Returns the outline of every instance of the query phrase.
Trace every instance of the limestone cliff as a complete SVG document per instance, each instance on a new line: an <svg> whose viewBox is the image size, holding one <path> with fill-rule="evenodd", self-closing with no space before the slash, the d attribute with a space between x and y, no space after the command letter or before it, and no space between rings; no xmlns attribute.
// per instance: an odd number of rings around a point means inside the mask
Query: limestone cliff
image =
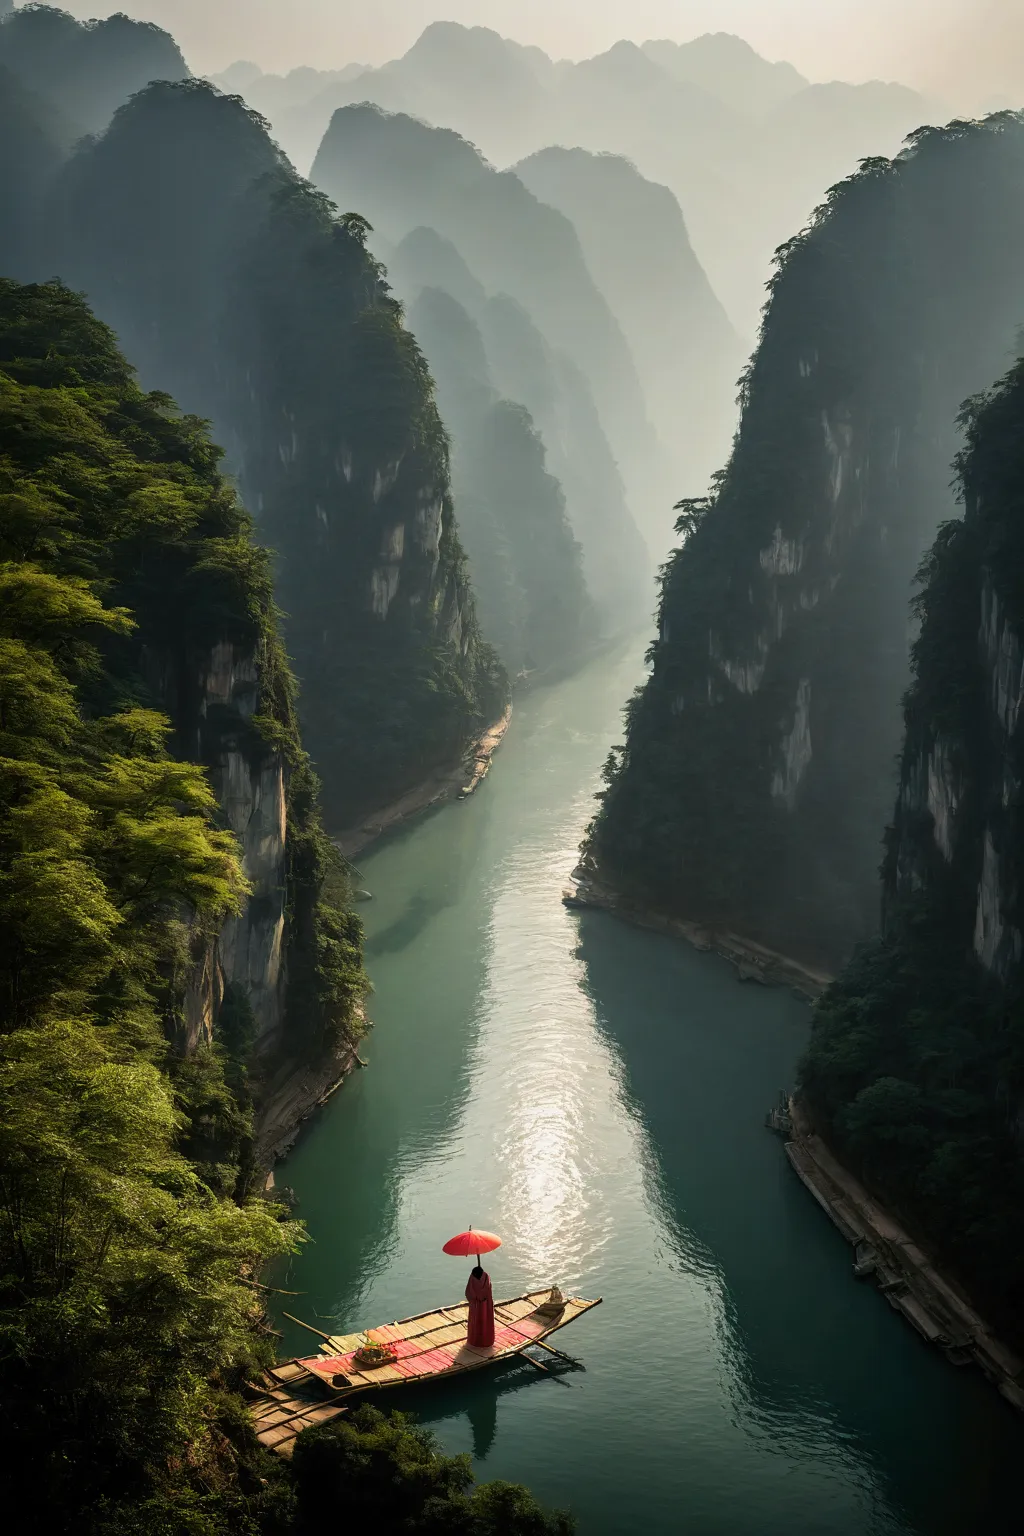
<svg viewBox="0 0 1024 1536"><path fill-rule="evenodd" d="M1024 1297L1024 1162L1020 1141L1024 1098L1024 941L1024 718L1024 363L990 395L972 404L966 417L967 442L959 463L965 505L962 520L946 523L924 565L912 683L905 703L905 735L895 813L887 838L882 935L856 958L819 1004L809 1053L802 1067L803 1097L829 1139L951 1262L1019 1340Z"/></svg>
<svg viewBox="0 0 1024 1536"><path fill-rule="evenodd" d="M626 748L609 767L610 784L589 848L610 878L637 898L708 926L731 929L812 964L836 967L876 925L881 830L891 814L902 692L908 679L909 597L919 559L953 506L948 486L958 404L1000 370L1024 311L1024 275L1013 254L1024 227L1024 118L1009 115L920 133L897 161L872 161L834 191L807 231L782 250L758 350L744 383L742 423L733 456L709 501L688 504L679 523L686 540L666 567L651 679L630 705ZM958 209L957 233L947 231L948 208Z"/></svg>

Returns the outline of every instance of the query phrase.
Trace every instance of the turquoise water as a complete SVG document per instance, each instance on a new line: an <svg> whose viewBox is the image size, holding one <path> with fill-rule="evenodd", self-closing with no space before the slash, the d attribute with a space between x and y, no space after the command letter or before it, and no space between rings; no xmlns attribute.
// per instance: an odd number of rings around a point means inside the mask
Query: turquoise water
<svg viewBox="0 0 1024 1536"><path fill-rule="evenodd" d="M882 1536L984 1536L1021 1529L1017 1468L1024 1440L1021 1424L973 1372L955 1370L919 1340L873 1288L851 1278L850 1251L788 1169L780 1143L763 1129L763 1114L792 1076L808 1027L808 1009L788 993L740 985L726 963L596 914L569 914L560 900L609 746L621 738L620 707L642 672L633 650L522 701L490 777L475 798L422 820L363 858L374 1030L363 1050L371 1065L337 1094L277 1175L295 1188L312 1239L290 1267L291 1309L333 1331L388 1321L461 1296L467 1265L441 1255L441 1242L470 1223L501 1232L505 1245L489 1262L497 1296L552 1283L605 1302L560 1338L586 1368L556 1380L525 1366L384 1397L434 1427L446 1449L473 1453L479 1475L528 1482L545 1502L574 1510L584 1536L643 1530L651 1536ZM310 1336L290 1328L284 1348L306 1353Z"/></svg>

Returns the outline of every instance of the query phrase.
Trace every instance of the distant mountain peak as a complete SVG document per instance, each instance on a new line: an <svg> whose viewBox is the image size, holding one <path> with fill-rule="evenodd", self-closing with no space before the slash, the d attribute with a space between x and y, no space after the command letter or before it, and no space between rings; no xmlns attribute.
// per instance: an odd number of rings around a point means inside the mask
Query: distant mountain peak
<svg viewBox="0 0 1024 1536"><path fill-rule="evenodd" d="M576 73L596 76L605 80L636 88L663 83L669 74L659 63L636 44L627 40L620 40L605 52L583 61L575 66Z"/></svg>
<svg viewBox="0 0 1024 1536"><path fill-rule="evenodd" d="M805 88L808 82L789 62L769 62L742 37L725 31L704 34L684 44L663 39L644 42L642 51L676 80L700 86L737 111L756 115L772 108Z"/></svg>

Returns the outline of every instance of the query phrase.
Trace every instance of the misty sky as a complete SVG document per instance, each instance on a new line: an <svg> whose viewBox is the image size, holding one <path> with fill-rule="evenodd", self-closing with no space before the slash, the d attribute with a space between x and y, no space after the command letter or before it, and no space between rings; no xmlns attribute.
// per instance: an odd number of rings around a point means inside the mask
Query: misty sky
<svg viewBox="0 0 1024 1536"><path fill-rule="evenodd" d="M583 57L602 50L619 38L670 37L681 42L710 29L738 32L769 57L785 57L814 79L894 78L956 97L983 100L1003 93L1024 98L1024 0L120 0L116 5L86 0L64 0L65 8L82 18L119 10L163 25L175 34L196 72L214 72L241 56L277 72L303 63L332 68L354 61L378 63L403 52L430 21L440 19L490 26L510 37L538 44L557 57Z"/></svg>

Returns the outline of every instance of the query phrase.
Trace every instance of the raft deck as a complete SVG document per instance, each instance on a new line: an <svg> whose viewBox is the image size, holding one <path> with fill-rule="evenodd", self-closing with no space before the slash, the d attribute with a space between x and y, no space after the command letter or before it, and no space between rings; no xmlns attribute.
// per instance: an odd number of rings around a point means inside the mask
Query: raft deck
<svg viewBox="0 0 1024 1536"><path fill-rule="evenodd" d="M310 1426L329 1422L344 1413L353 1395L378 1388L406 1386L426 1380L451 1377L514 1358L535 1344L557 1355L544 1340L601 1302L570 1297L556 1314L540 1311L550 1294L548 1289L495 1303L495 1343L487 1348L470 1347L467 1342L468 1305L465 1301L387 1325L352 1334L327 1336L318 1355L297 1358L272 1369L251 1407L258 1438L268 1448L289 1456L298 1433ZM395 1361L378 1367L360 1367L354 1358L360 1347L374 1343L390 1345ZM537 1368L544 1369L542 1362L526 1355Z"/></svg>

